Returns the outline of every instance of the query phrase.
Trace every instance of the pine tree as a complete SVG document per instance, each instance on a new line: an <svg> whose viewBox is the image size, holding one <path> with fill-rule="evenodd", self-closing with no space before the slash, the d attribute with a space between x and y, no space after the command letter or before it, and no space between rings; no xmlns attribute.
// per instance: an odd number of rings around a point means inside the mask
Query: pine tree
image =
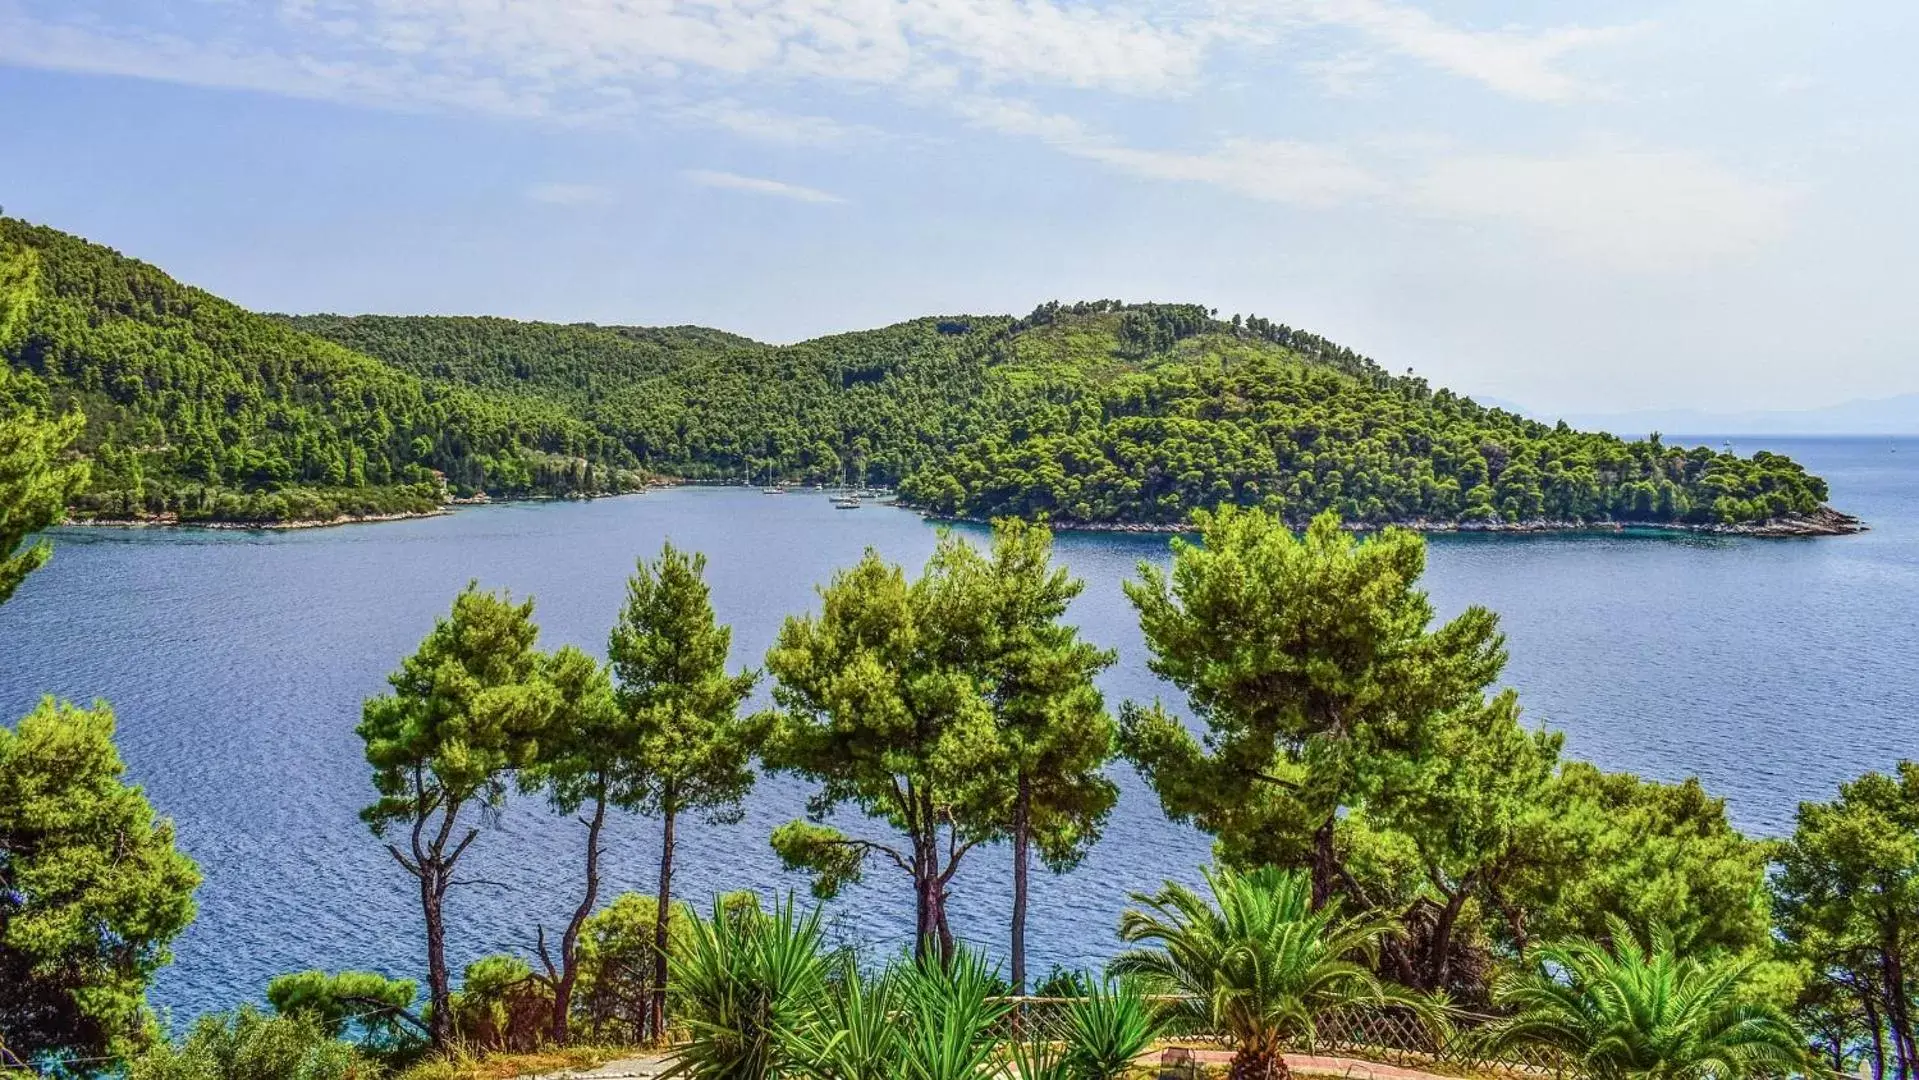
<svg viewBox="0 0 1919 1080"><path fill-rule="evenodd" d="M451 1033L451 987L445 947L444 902L459 862L480 833L471 816L502 806L513 769L529 763L539 735L561 705L560 694L545 676L546 659L534 647L539 630L532 620L532 600L516 604L504 593L483 592L473 583L455 599L450 616L440 619L420 647L389 679L394 692L367 700L359 728L379 798L360 815L379 838L403 830L406 844L387 843L389 854L418 882L426 933L432 1036L437 1047L446 1049Z"/></svg>
<svg viewBox="0 0 1919 1080"><path fill-rule="evenodd" d="M609 639L609 658L618 683L616 696L623 729L633 741L630 796L621 804L659 816L662 828L655 936L651 1034L663 1034L668 972L669 923L677 827L683 814L701 812L716 822L738 821L742 800L755 782L750 762L764 738L765 723L738 713L757 680L757 672L727 673L731 628L717 623L704 575L705 556L684 554L668 543L655 563L641 562L628 583L627 601Z"/></svg>

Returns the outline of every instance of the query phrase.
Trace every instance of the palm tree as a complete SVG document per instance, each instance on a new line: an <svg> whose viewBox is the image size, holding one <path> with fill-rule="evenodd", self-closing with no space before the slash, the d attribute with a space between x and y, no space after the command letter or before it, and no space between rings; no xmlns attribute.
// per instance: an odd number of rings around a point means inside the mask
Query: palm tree
<svg viewBox="0 0 1919 1080"><path fill-rule="evenodd" d="M1139 977L1154 991L1179 997L1173 1019L1195 1029L1229 1036L1237 1047L1228 1080L1282 1080L1290 1075L1282 1050L1291 1041L1313 1042L1317 1016L1361 1003L1406 1006L1425 1020L1436 1016L1431 1001L1377 979L1369 967L1383 939L1399 930L1389 919L1345 916L1336 899L1314 911L1310 880L1303 874L1268 867L1244 873L1221 867L1204 871L1210 897L1171 881L1156 895L1134 894L1142 909L1128 910L1121 918L1120 937L1130 943L1157 946L1125 952L1112 963L1114 973Z"/></svg>
<svg viewBox="0 0 1919 1080"><path fill-rule="evenodd" d="M1679 955L1671 931L1656 926L1644 946L1628 926L1616 918L1609 921L1611 943L1579 938L1540 949L1540 969L1512 976L1495 988L1494 1001L1513 1013L1488 1033L1494 1047L1527 1044L1549 1047L1572 1056L1586 1075L1603 1080L1644 1077L1654 1080L1732 1080L1781 1075L1806 1068L1805 1045L1794 1025L1778 1009L1753 999L1743 986L1757 961L1734 958L1703 960Z"/></svg>

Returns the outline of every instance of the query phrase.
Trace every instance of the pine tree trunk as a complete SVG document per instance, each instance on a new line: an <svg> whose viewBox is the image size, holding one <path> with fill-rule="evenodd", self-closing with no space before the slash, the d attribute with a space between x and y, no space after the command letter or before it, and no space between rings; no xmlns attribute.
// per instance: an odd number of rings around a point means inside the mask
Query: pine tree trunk
<svg viewBox="0 0 1919 1080"><path fill-rule="evenodd" d="M430 1011L429 1030L435 1048L444 1051L451 1046L450 978L446 960L442 901L444 889L440 883L446 871L434 861L422 865L419 877L427 944Z"/></svg>
<svg viewBox="0 0 1919 1080"><path fill-rule="evenodd" d="M1903 973L1902 944L1895 935L1887 935L1880 949L1881 971L1884 989L1883 996L1886 1003L1886 1018L1890 1027L1896 1063L1896 1075L1902 1080L1913 1076L1915 1053L1909 1012L1906 999L1906 981Z"/></svg>
<svg viewBox="0 0 1919 1080"><path fill-rule="evenodd" d="M572 995L578 978L578 938L584 922L591 914L596 903L599 886L598 862L600 837L606 812L605 792L602 788L596 801L594 814L588 826L588 845L585 863L585 891L582 901L573 914L563 935L561 945L561 972L555 984L551 1036L556 1045L565 1046L570 1042L570 1011Z"/></svg>
<svg viewBox="0 0 1919 1080"><path fill-rule="evenodd" d="M662 843L654 940L653 998L649 1018L651 1033L657 1041L665 1038L665 1016L669 973L668 954L670 941L671 885L677 811L670 787L664 800Z"/></svg>
<svg viewBox="0 0 1919 1080"><path fill-rule="evenodd" d="M1873 1048L1873 1072L1874 1080L1885 1080L1885 1072L1887 1059L1884 1034L1884 1025L1873 994L1868 990L1861 990L1860 997L1862 1006L1872 1038Z"/></svg>
<svg viewBox="0 0 1919 1080"><path fill-rule="evenodd" d="M1335 833L1336 819L1330 816L1314 833L1314 846L1311 868L1311 906L1316 911L1324 907L1333 894L1336 870Z"/></svg>
<svg viewBox="0 0 1919 1080"><path fill-rule="evenodd" d="M1013 902L1010 932L1011 983L1014 995L1024 995L1026 991L1025 938L1028 895L1031 783L1029 777L1022 772L1018 784L1013 822Z"/></svg>
<svg viewBox="0 0 1919 1080"><path fill-rule="evenodd" d="M1437 918L1430 944L1431 951L1427 985L1422 989L1439 990L1445 986L1450 976L1451 940L1459 916L1470 894L1470 878L1457 893L1448 897L1448 901Z"/></svg>
<svg viewBox="0 0 1919 1080"><path fill-rule="evenodd" d="M1264 1049L1245 1047L1238 1051L1231 1063L1228 1074L1228 1080L1289 1080L1292 1074L1281 1052L1275 1049Z"/></svg>

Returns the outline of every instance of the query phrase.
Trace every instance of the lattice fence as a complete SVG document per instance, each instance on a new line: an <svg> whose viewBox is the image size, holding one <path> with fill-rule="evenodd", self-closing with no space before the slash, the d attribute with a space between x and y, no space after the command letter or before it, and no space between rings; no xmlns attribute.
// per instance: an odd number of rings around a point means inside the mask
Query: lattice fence
<svg viewBox="0 0 1919 1080"><path fill-rule="evenodd" d="M1344 1056L1449 1073L1498 1074L1520 1077L1576 1078L1579 1074L1572 1061L1556 1050L1529 1044L1493 1047L1483 1032L1492 1017L1454 1012L1436 1029L1405 1009L1367 1008L1341 1011L1318 1018L1317 1035L1312 1044L1297 1048L1303 1052Z"/></svg>
<svg viewBox="0 0 1919 1080"><path fill-rule="evenodd" d="M1316 1036L1290 1048L1295 1052L1357 1059L1454 1075L1500 1075L1526 1080L1579 1080L1579 1072L1565 1056L1549 1049L1526 1045L1502 1047L1495 1051L1481 1032L1491 1017L1455 1012L1437 1030L1407 1010L1387 1008L1361 1008L1329 1014L1318 1018ZM1003 1037L1064 1043L1070 1030L1070 1010L1074 999L1055 997L1010 998L1011 1009L1002 1023ZM1168 1042L1185 1047L1230 1049L1230 1040L1220 1033L1201 1030L1175 1030Z"/></svg>

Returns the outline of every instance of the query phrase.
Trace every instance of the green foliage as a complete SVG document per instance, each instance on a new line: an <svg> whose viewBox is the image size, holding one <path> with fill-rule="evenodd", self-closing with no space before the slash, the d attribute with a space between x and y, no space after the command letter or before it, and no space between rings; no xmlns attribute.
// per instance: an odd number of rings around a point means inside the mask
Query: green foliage
<svg viewBox="0 0 1919 1080"><path fill-rule="evenodd" d="M549 982L536 976L526 961L516 956L499 954L479 958L465 968L460 989L451 995L448 1013L452 1033L463 1048L486 1051L529 1052L544 1045L551 1029L555 995Z"/></svg>
<svg viewBox="0 0 1919 1080"><path fill-rule="evenodd" d="M865 978L850 958L842 962L830 981L828 991L815 1012L783 1033L797 1073L820 1080L898 1080L905 1037L901 978L896 969L887 969L874 978Z"/></svg>
<svg viewBox="0 0 1919 1080"><path fill-rule="evenodd" d="M317 1018L310 1016L266 1017L248 1006L232 1014L203 1017L178 1047L161 1042L132 1062L128 1080L376 1080L383 1071L351 1044L336 1039Z"/></svg>
<svg viewBox="0 0 1919 1080"><path fill-rule="evenodd" d="M48 698L10 731L0 727L0 1045L19 1058L89 1057L123 1053L145 1041L153 1028L144 993L151 978L170 958L170 944L194 917L193 893L200 879L192 860L175 849L172 825L156 815L139 788L127 784L113 739L115 719L104 703L87 710Z"/></svg>
<svg viewBox="0 0 1919 1080"><path fill-rule="evenodd" d="M1727 819L1724 800L1711 797L1695 777L1675 785L1604 772L1584 762L1567 762L1545 797L1549 826L1536 832L1527 852L1533 867L1512 876L1510 895L1530 911L1528 931L1540 939L1605 936L1613 917L1632 925L1663 925L1683 951L1702 953L1720 950L1746 954L1770 946L1766 873L1769 845L1746 838Z"/></svg>
<svg viewBox="0 0 1919 1080"><path fill-rule="evenodd" d="M1025 323L995 349L957 427L962 439L903 480L902 495L937 512L976 518L1043 515L1068 523L1116 522L1178 525L1196 508L1233 504L1280 511L1296 526L1327 510L1356 523L1628 522L1709 525L1810 513L1824 504L1827 486L1786 458L1763 452L1747 460L1705 448L1684 449L1541 424L1405 378L1390 377L1371 362L1309 334L1259 321L1260 328L1209 321L1201 326L1163 306L1094 309Z"/></svg>
<svg viewBox="0 0 1919 1080"><path fill-rule="evenodd" d="M1681 955L1671 934L1657 926L1644 945L1622 920L1609 922L1609 943L1577 938L1540 949L1541 970L1520 973L1500 983L1495 1000L1510 1013L1489 1035L1495 1046L1530 1042L1568 1054L1581 1074L1601 1079L1645 1077L1663 1080L1730 1080L1791 1075L1804 1069L1807 1060L1797 1030L1776 1008L1755 999L1743 984L1755 966L1751 959L1700 959Z"/></svg>
<svg viewBox="0 0 1919 1080"><path fill-rule="evenodd" d="M361 814L378 836L438 810L450 817L471 802L495 807L505 798L507 771L524 762L560 701L558 690L543 677L543 657L534 648L538 633L531 600L516 604L506 594L483 592L473 583L455 599L450 617L440 618L417 652L388 678L394 692L367 700L359 728L380 798Z"/></svg>
<svg viewBox="0 0 1919 1080"><path fill-rule="evenodd" d="M671 976L667 960L668 920L678 818L689 812L703 812L712 822L738 822L743 800L755 781L751 759L765 738L767 724L756 718L743 718L738 711L758 679L757 672L728 673L731 629L717 622L704 576L705 556L683 553L667 543L655 563L640 562L627 584L627 598L608 642L609 659L617 681L618 737L609 742L619 783L616 805L657 814L663 823L658 889L652 1030L656 1036L664 1034L666 997Z"/></svg>
<svg viewBox="0 0 1919 1080"><path fill-rule="evenodd" d="M1547 427L1384 372L1376 363L1312 334L1255 317L1224 322L1194 304L1046 304L1026 319L952 315L777 347L706 329L563 326L491 318L261 317L174 282L155 269L53 230L0 219L0 355L33 386L14 391L56 412L83 407L90 420L80 442L95 471L78 509L116 517L152 513L262 521L413 504L437 471L456 492L573 494L631 489L646 471L700 479L767 477L895 483L918 505L976 518L1047 515L1063 521L1181 523L1191 509L1226 504L1282 508L1296 524L1325 509L1357 522L1619 521L1704 524L1753 521L1817 510L1826 486L1780 455L1737 456Z"/></svg>
<svg viewBox="0 0 1919 1080"><path fill-rule="evenodd" d="M1420 537L1398 529L1360 540L1324 514L1300 537L1275 516L1228 507L1196 516L1200 542L1175 541L1171 576L1142 563L1140 581L1126 585L1151 651L1150 670L1180 687L1209 734L1205 746L1162 710L1129 707L1125 715L1127 752L1157 789L1168 813L1217 835L1224 858L1239 864L1303 865L1314 862L1320 896L1333 888L1332 826L1339 809L1357 804L1383 770L1429 753L1439 718L1459 709L1488 707L1484 695L1504 665L1503 642L1491 613L1475 607L1434 630L1432 605L1416 584L1425 567Z"/></svg>
<svg viewBox="0 0 1919 1080"><path fill-rule="evenodd" d="M1878 1071L1910 1075L1916 1067L1911 999L1912 969L1919 952L1919 765L1905 760L1892 775L1870 773L1842 786L1832 803L1802 803L1791 841L1779 847L1774 903L1776 922L1792 956L1808 966L1813 976L1800 1004L1802 1015L1817 1021L1831 1053L1843 1064L1857 1042L1870 1044Z"/></svg>
<svg viewBox="0 0 1919 1080"><path fill-rule="evenodd" d="M757 681L757 672L729 674L726 669L731 640L731 628L717 623L704 577L705 555L683 553L668 543L654 564L640 563L627 585L627 599L609 639L608 656L618 683L616 699L636 742L629 764L635 781L646 786L628 806L664 816L699 809L724 822L737 821L740 803L753 784L752 757L765 731L761 722L742 719L737 712Z"/></svg>
<svg viewBox="0 0 1919 1080"><path fill-rule="evenodd" d="M427 940L431 1015L436 1045L447 1046L450 984L444 953L443 903L457 864L479 832L465 817L499 807L505 798L509 773L533 759L540 735L564 703L561 691L549 678L551 661L534 648L538 633L531 600L516 604L505 594L483 592L473 583L455 599L450 617L440 618L417 652L388 678L394 692L367 700L358 726L379 798L360 814L377 837L403 832L408 846L388 842L388 852L420 885Z"/></svg>
<svg viewBox="0 0 1919 1080"><path fill-rule="evenodd" d="M823 951L823 933L818 910L801 913L790 897L764 916L741 918L716 901L712 917L694 922L685 954L671 958L680 1017L691 1033L691 1041L674 1049L671 1075L701 1080L763 1080L789 1074L796 1045L788 1034L799 1029L821 1004L831 967Z"/></svg>
<svg viewBox="0 0 1919 1080"><path fill-rule="evenodd" d="M1010 1008L996 971L979 952L960 944L946 956L923 955L897 973L901 1006L899 1018L905 1029L899 1041L899 1060L893 1075L911 1080L973 1080L988 1073L998 1054L997 1030Z"/></svg>
<svg viewBox="0 0 1919 1080"><path fill-rule="evenodd" d="M269 983L266 997L278 1015L311 1018L331 1037L348 1039L387 1059L406 1054L417 1046L421 1034L407 1017L418 991L413 980L392 979L374 972L358 971L327 972L312 970L278 976Z"/></svg>
<svg viewBox="0 0 1919 1080"><path fill-rule="evenodd" d="M1560 760L1560 737L1523 728L1514 694L1494 691L1506 656L1494 615L1474 607L1439 627L1418 579L1424 568L1423 541L1393 528L1360 541L1323 515L1300 537L1265 512L1225 509L1198 517L1200 543L1177 542L1170 576L1148 567L1128 590L1140 612L1154 671L1183 689L1206 734L1204 743L1159 707L1125 709L1122 741L1171 814L1215 834L1220 857L1233 865L1308 868L1320 900L1337 893L1359 909L1397 913L1409 933L1384 943L1384 970L1405 984L1479 1001L1497 948L1522 955L1533 938L1602 933L1606 917L1666 918L1688 948L1750 950L1765 946L1764 848L1742 837L1695 781L1663 785Z"/></svg>
<svg viewBox="0 0 1919 1080"><path fill-rule="evenodd" d="M949 953L952 939L945 913L946 889L966 852L1001 829L1000 805L1006 793L998 728L973 663L985 601L978 576L963 570L979 557L960 538L945 534L921 577L913 581L871 552L821 590L821 614L788 617L767 659L780 712L763 754L767 767L797 773L821 785L807 806L814 823L787 826L774 834L775 847L788 867L814 870L816 894L831 895L877 854L911 877L916 892L916 948ZM846 835L821 823L835 808L847 803L906 837L904 845Z"/></svg>
<svg viewBox="0 0 1919 1080"><path fill-rule="evenodd" d="M83 419L76 413L55 421L43 421L31 412L8 417L6 406L7 371L0 368L0 604L7 601L27 574L44 564L50 556L50 547L43 542L22 549L21 544L32 534L60 520L68 499L85 483L87 468L83 461L63 460L61 455L82 429Z"/></svg>
<svg viewBox="0 0 1919 1080"><path fill-rule="evenodd" d="M1221 867L1206 870L1207 895L1171 881L1156 895L1134 895L1141 906L1122 915L1120 937L1138 947L1114 959L1111 971L1140 979L1153 992L1180 996L1171 1019L1191 1030L1228 1034L1237 1048L1233 1076L1265 1076L1259 1067L1278 1058L1291 1040L1311 1045L1319 1016L1357 1004L1400 1005L1428 1018L1434 1014L1426 1000L1376 978L1364 960L1377 956L1381 941L1397 931L1391 922L1374 916L1346 916L1337 898L1314 909L1311 884L1305 875L1269 867L1247 872Z"/></svg>
<svg viewBox="0 0 1919 1080"><path fill-rule="evenodd" d="M1207 733L1203 743L1163 709L1128 706L1122 718L1125 751L1155 788L1167 813L1215 834L1220 858L1234 865L1310 868L1316 903L1342 892L1359 909L1399 908L1411 920L1430 897L1422 881L1441 893L1433 933L1385 943L1390 971L1407 984L1437 989L1448 985L1453 926L1484 872L1509 849L1505 821L1489 821L1477 838L1459 831L1450 811L1488 793L1456 788L1487 777L1448 755L1492 735L1524 755L1543 754L1547 769L1557 744L1536 747L1519 728L1512 695L1488 696L1505 662L1503 641L1492 613L1475 607L1434 629L1432 605L1417 583L1424 568L1424 544L1417 535L1394 528L1360 540L1326 514L1297 536L1276 515L1227 507L1196 516L1201 542L1175 541L1171 576L1143 564L1141 581L1126 585L1152 652L1151 669L1183 690ZM1376 854L1362 827L1413 826L1411 837L1395 837L1423 867L1411 890L1371 886L1356 875L1353 857ZM1444 798L1437 822L1420 806Z"/></svg>
<svg viewBox="0 0 1919 1080"><path fill-rule="evenodd" d="M0 218L0 351L15 386L0 386L0 397L37 403L44 413L84 409L88 421L75 444L92 462L91 483L73 502L79 512L114 517L172 514L182 519L269 521L425 509L440 503L436 471L457 491L489 490L497 494L618 490L638 483L629 458L584 421L553 404L450 384L434 384L173 281L157 269L58 231Z"/></svg>
<svg viewBox="0 0 1919 1080"><path fill-rule="evenodd" d="M1067 1076L1077 1080L1122 1080L1134 1061L1154 1043L1167 1021L1147 999L1138 980L1090 981L1068 1008L1067 1046L1061 1062Z"/></svg>
<svg viewBox="0 0 1919 1080"><path fill-rule="evenodd" d="M1021 989L1025 981L1024 937L1029 849L1036 846L1042 863L1057 873L1076 867L1097 838L1117 799L1117 788L1104 769L1116 754L1117 732L1094 680L1117 656L1080 639L1077 628L1062 621L1068 607L1085 585L1051 562L1052 535L1044 525L1008 519L995 522L990 557L957 546L951 550L951 573L979 579L970 589L984 598L973 667L995 717L1007 781L999 813L1013 850L1012 983Z"/></svg>
<svg viewBox="0 0 1919 1080"><path fill-rule="evenodd" d="M584 921L578 942L579 984L574 999L575 1016L593 1040L608 1045L637 1045L650 1034L650 1012L656 987L657 897L628 891ZM667 959L684 953L696 915L684 905L675 903L670 914Z"/></svg>

